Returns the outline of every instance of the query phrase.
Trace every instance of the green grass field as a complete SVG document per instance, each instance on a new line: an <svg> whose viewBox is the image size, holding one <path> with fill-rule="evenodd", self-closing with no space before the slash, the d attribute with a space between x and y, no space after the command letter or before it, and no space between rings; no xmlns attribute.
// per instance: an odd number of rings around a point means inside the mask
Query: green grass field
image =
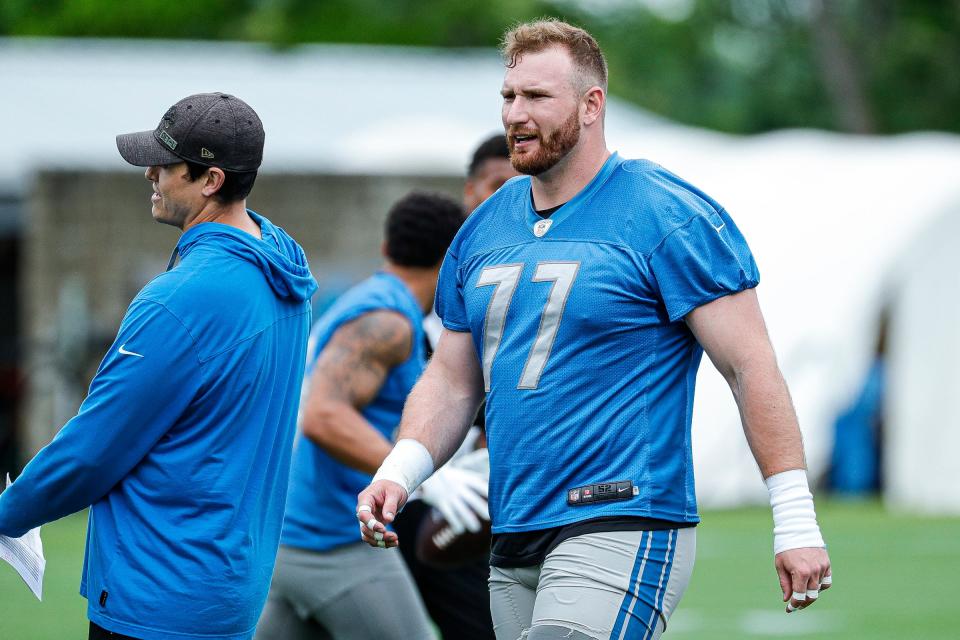
<svg viewBox="0 0 960 640"><path fill-rule="evenodd" d="M834 565L834 586L813 609L788 615L784 614L771 556L771 522L768 508L705 513L698 531L698 556L692 583L665 637L673 639L800 638L873 639L951 639L960 637L960 605L955 587L960 573L960 520L891 516L876 504L820 501L817 508ZM42 529L47 563L43 603L37 601L8 565L0 565L0 640L65 640L86 638L85 602L77 593L83 553L86 516L79 513Z"/></svg>

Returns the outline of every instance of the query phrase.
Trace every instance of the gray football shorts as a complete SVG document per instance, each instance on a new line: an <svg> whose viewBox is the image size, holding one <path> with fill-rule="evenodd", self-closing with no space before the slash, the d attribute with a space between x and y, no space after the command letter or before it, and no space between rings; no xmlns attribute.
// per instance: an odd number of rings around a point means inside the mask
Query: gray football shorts
<svg viewBox="0 0 960 640"><path fill-rule="evenodd" d="M397 549L374 549L359 541L327 552L317 552L281 546L279 551L267 602L258 624L254 640L324 640L331 639L384 640L433 640L435 635L417 588Z"/></svg>
<svg viewBox="0 0 960 640"><path fill-rule="evenodd" d="M563 638L569 640L608 639L617 640L654 640L660 637L689 582L695 561L696 529L691 527L658 531L624 531L591 533L568 538L548 554L541 565L517 568L491 567L490 586L492 616L497 640L543 640Z"/></svg>

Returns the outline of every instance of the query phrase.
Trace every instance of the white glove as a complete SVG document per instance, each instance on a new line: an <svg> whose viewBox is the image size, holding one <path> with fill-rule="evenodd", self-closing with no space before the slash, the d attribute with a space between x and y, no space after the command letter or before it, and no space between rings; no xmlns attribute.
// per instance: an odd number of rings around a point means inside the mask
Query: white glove
<svg viewBox="0 0 960 640"><path fill-rule="evenodd" d="M489 450L486 448L480 448L460 455L450 461L448 465L479 473L486 483L489 479L490 466L489 457Z"/></svg>
<svg viewBox="0 0 960 640"><path fill-rule="evenodd" d="M467 530L476 533L481 530L481 520L489 521L490 517L487 503L488 485L488 458L485 448L467 455L453 463L443 466L421 485L421 499L438 510L450 526L452 533L457 536ZM485 466L487 473L482 470Z"/></svg>

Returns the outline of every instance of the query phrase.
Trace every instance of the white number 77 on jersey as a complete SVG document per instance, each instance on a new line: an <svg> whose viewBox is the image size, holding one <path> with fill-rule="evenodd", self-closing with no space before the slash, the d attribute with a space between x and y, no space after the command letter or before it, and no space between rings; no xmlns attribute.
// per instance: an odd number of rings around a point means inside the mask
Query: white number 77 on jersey
<svg viewBox="0 0 960 640"><path fill-rule="evenodd" d="M540 324L517 387L519 389L536 389L551 352L560 324L567 300L580 266L580 262L538 262L532 281L537 282L554 282L541 316ZM502 340L507 313L525 265L521 263L484 267L475 287L496 285L489 302L484 321L482 367L486 392L490 392L490 378L493 361Z"/></svg>

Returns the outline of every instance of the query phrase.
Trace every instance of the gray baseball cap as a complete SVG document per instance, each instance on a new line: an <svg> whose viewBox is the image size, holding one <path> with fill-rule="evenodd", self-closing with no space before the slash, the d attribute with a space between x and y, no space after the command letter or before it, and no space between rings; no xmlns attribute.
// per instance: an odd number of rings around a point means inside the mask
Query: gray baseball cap
<svg viewBox="0 0 960 640"><path fill-rule="evenodd" d="M121 157L134 166L151 166L171 164L187 161L235 172L256 171L261 163L265 135L260 119L252 108L240 99L225 93L195 94L181 100L168 109L155 130L118 135L116 141Z"/></svg>

